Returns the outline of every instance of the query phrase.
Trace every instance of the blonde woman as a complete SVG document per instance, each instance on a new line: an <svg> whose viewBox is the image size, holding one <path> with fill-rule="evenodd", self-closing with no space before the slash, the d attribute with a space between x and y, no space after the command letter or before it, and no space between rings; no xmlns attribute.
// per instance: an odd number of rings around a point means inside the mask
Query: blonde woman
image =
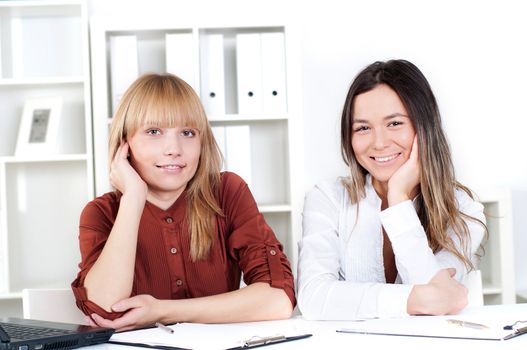
<svg viewBox="0 0 527 350"><path fill-rule="evenodd" d="M135 81L123 96L111 126L109 143L110 181L117 191L105 194L87 204L80 217L80 246L82 259L79 273L72 286L78 305L91 324L123 330L160 323L189 322L213 323L281 319L289 317L295 304L293 281L290 265L279 242L259 211L247 186L241 178L232 173L220 173L222 159L199 98L188 84L173 75L147 74ZM239 289L242 271L247 287Z"/></svg>
<svg viewBox="0 0 527 350"><path fill-rule="evenodd" d="M350 176L316 186L306 197L303 218L303 238L300 244L298 279L298 304L304 316L311 319L349 319L383 317L395 317L410 314L440 315L457 313L467 304L467 290L461 283L467 272L474 268L477 250L486 234L485 219L482 205L474 200L470 191L455 180L449 147L444 134L436 101L427 80L416 66L404 59L384 62L375 62L360 72L351 85L345 103L341 121L341 148L344 160L350 169Z"/></svg>

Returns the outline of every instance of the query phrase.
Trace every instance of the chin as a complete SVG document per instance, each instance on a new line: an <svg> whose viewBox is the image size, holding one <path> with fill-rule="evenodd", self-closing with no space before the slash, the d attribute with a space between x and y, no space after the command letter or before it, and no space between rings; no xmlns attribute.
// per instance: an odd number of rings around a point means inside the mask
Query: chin
<svg viewBox="0 0 527 350"><path fill-rule="evenodd" d="M372 178L381 183L388 182L394 173L396 171L393 171L388 173L386 172L381 172L383 173L376 172L374 173L370 172L370 174L372 177Z"/></svg>

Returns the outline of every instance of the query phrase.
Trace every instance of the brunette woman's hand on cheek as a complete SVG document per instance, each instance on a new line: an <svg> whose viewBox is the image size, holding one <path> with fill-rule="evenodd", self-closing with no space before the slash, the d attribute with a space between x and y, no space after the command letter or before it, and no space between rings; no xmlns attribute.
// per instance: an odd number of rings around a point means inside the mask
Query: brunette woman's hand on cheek
<svg viewBox="0 0 527 350"><path fill-rule="evenodd" d="M123 331L152 325L161 320L163 315L163 301L155 298L150 295L144 294L121 300L112 306L112 310L118 312L127 311L122 317L112 320L106 319L96 314L92 314L90 324L95 323L97 326L116 329L118 331Z"/></svg>
<svg viewBox="0 0 527 350"><path fill-rule="evenodd" d="M417 134L414 138L410 155L406 162L398 169L393 173L388 182L388 196L387 194L388 204L390 207L409 199L412 199L416 193L416 189L419 184L419 163L417 138Z"/></svg>
<svg viewBox="0 0 527 350"><path fill-rule="evenodd" d="M112 186L118 190L124 195L128 193L132 194L138 198L146 200L147 189L148 189L147 185L131 165L128 158L129 156L129 144L126 142L122 142L117 151L110 168L110 181Z"/></svg>

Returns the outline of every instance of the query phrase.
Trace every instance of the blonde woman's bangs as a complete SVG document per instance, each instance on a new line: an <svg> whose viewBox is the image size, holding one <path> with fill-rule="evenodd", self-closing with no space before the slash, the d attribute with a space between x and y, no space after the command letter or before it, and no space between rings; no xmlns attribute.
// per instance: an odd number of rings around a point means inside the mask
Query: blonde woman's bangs
<svg viewBox="0 0 527 350"><path fill-rule="evenodd" d="M150 81L144 88L141 94L135 97L136 101L128 108L125 129L128 136L133 135L137 130L146 125L163 128L184 127L188 127L196 129L201 132L206 129L207 123L205 114L198 97L192 89L186 83L177 85L172 81L167 79L163 80Z"/></svg>

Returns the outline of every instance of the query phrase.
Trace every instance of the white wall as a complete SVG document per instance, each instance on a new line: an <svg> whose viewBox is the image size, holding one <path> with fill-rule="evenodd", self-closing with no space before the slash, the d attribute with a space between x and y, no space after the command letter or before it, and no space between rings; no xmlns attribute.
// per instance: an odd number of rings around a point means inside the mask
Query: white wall
<svg viewBox="0 0 527 350"><path fill-rule="evenodd" d="M339 139L339 119L345 96L351 80L360 69L373 61L394 58L405 58L415 63L427 76L437 97L443 117L444 125L452 147L458 179L470 187L493 186L510 187L514 192L517 281L520 289L527 289L527 265L524 257L527 253L527 113L525 106L527 99L527 48L526 44L527 24L525 6L521 0L496 0L490 1L464 0L422 1L414 0L340 1L334 0L312 1L225 1L203 0L185 1L153 0L145 1L91 0L89 4L91 15L108 15L139 14L145 16L172 13L175 19L193 15L206 19L232 16L282 18L298 23L301 27L304 129L305 185L306 190L321 180L345 174L346 170L340 156Z"/></svg>

